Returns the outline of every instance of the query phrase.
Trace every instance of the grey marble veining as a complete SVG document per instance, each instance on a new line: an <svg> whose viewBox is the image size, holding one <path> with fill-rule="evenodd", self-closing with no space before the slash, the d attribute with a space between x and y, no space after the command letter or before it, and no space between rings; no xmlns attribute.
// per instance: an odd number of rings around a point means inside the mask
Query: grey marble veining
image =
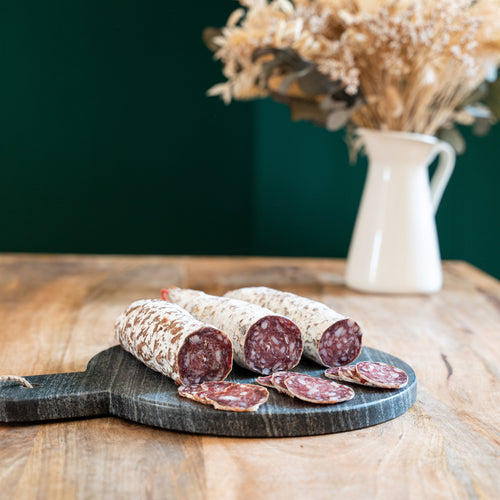
<svg viewBox="0 0 500 500"><path fill-rule="evenodd" d="M403 361L386 353L365 346L357 361L368 360L385 362L405 370L409 377L408 386L398 390L388 390L351 385L357 395L350 401L334 405L317 405L290 398L271 389L269 399L257 412L245 413L221 411L178 396L177 387L170 379L146 367L118 345L93 356L85 372L57 374L26 377L35 387L30 389L11 383L0 384L0 422L15 423L110 415L169 430L225 436L246 437L284 437L326 434L368 427L398 417L409 409L415 401L417 393L417 380L413 369ZM256 374L235 365L228 380L255 384ZM295 370L315 376L322 376L324 368L304 358Z"/></svg>

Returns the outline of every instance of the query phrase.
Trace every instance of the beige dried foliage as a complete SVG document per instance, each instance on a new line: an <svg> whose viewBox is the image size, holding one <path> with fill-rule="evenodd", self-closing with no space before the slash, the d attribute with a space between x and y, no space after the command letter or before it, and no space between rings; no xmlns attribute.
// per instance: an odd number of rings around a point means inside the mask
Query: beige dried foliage
<svg viewBox="0 0 500 500"><path fill-rule="evenodd" d="M254 50L263 48L292 49L304 60L312 63L332 81L341 81L347 94L362 93L366 103L353 114L352 119L357 126L432 134L452 119L454 111L500 62L500 0L294 0L240 0L241 7L232 13L220 37L213 41L219 46L214 57L222 60L227 81L211 88L210 95L221 95L227 103L233 98L248 99L269 95L269 89L262 85L262 59L253 60Z"/></svg>

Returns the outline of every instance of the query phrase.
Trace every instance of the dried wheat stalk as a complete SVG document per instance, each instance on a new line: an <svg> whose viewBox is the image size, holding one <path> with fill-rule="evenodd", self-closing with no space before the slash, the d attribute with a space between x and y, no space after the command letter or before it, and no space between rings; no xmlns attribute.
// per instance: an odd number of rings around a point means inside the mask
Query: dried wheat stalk
<svg viewBox="0 0 500 500"><path fill-rule="evenodd" d="M302 107L307 101L309 115L313 106L323 109L333 101L325 94L308 92L303 76L314 70L315 77L324 76L331 82L339 82L346 96L363 95L363 106L353 106L351 119L357 126L432 134L445 124L453 120L455 110L478 86L500 61L500 0L293 0L239 0L242 7L233 12L220 35L212 39L216 49L215 57L222 60L227 81L211 88L209 95L221 95L227 104L232 98L247 99L272 95L292 106L300 98ZM305 64L292 68L283 62L284 53L296 55ZM275 56L281 58L269 76L270 49L274 49ZM267 50L266 58L256 58L254 54ZM267 76L262 75L267 63Z"/></svg>

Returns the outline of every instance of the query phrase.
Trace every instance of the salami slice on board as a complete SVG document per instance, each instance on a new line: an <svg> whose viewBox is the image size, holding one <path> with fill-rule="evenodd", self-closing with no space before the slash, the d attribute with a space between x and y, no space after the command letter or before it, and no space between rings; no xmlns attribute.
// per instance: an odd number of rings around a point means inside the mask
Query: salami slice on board
<svg viewBox="0 0 500 500"><path fill-rule="evenodd" d="M186 385L178 387L178 392L181 396L198 402L202 402L204 404L212 404L205 396L206 390L203 386L203 384L193 384L191 385Z"/></svg>
<svg viewBox="0 0 500 500"><path fill-rule="evenodd" d="M233 353L235 362L244 367L256 372L266 375L276 371L291 369L299 363L302 354L303 346L301 333L298 327L288 318L254 304L226 297L219 297L206 294L200 291L185 289L180 289L175 287L161 292L165 299L175 303L184 308L199 320L211 324L227 333L230 337L233 345Z"/></svg>
<svg viewBox="0 0 500 500"><path fill-rule="evenodd" d="M170 377L178 384L192 384L212 380L218 381L224 379L232 369L232 345L227 335L218 329L197 320L179 306L162 300L140 300L131 304L116 320L114 329L116 338L123 348L150 368Z"/></svg>
<svg viewBox="0 0 500 500"><path fill-rule="evenodd" d="M354 365L348 365L350 366L334 367L328 368L324 373L326 377L334 380L352 382L357 382L352 376L352 372L350 368L351 366L354 367Z"/></svg>
<svg viewBox="0 0 500 500"><path fill-rule="evenodd" d="M356 371L356 365L347 365L349 366L334 367L328 368L323 374L328 378L335 380L353 383L360 385L371 386L375 385L371 384L366 380L361 379L358 375Z"/></svg>
<svg viewBox="0 0 500 500"><path fill-rule="evenodd" d="M295 372L280 371L264 377L259 377L256 379L257 383L266 387L272 388L290 396L291 397L295 397L289 393L285 385L284 384L284 380Z"/></svg>
<svg viewBox="0 0 500 500"><path fill-rule="evenodd" d="M178 389L179 395L207 405L211 405L216 409L220 410L242 412L257 411L260 405L267 401L269 394L267 389L252 384L248 384L225 382L209 382L188 386L183 386Z"/></svg>
<svg viewBox="0 0 500 500"><path fill-rule="evenodd" d="M362 342L362 333L359 325L352 319L336 312L325 304L290 293L276 290L265 287L250 287L229 291L225 296L259 305L291 319L301 329L304 345L304 355L320 364L330 367L340 366L348 364L355 360L361 352Z"/></svg>
<svg viewBox="0 0 500 500"><path fill-rule="evenodd" d="M356 372L361 381L383 388L398 389L407 385L408 381L408 375L402 370L393 366L384 363L368 361L364 361L356 364Z"/></svg>
<svg viewBox="0 0 500 500"><path fill-rule="evenodd" d="M327 378L354 383L361 385L381 388L394 389L398 389L404 387L408 382L408 377L404 371L387 364L378 362L365 361L353 365L329 368L324 373Z"/></svg>
<svg viewBox="0 0 500 500"><path fill-rule="evenodd" d="M269 376L261 376L256 378L257 383L263 386L271 388L274 388L274 386L272 382L272 375L267 375Z"/></svg>
<svg viewBox="0 0 500 500"><path fill-rule="evenodd" d="M356 383L357 382L361 382L361 380L356 371L356 365L348 365L346 366L338 367L338 372L342 380Z"/></svg>
<svg viewBox="0 0 500 500"><path fill-rule="evenodd" d="M285 380L291 376L296 374L293 372L282 371L273 373L271 380L273 385L275 389L282 393L286 394L291 397L296 397L288 389L285 384Z"/></svg>
<svg viewBox="0 0 500 500"><path fill-rule="evenodd" d="M297 373L292 376L287 377L284 382L288 391L296 397L305 401L318 404L335 404L350 400L354 397L355 393L350 387L340 384L304 374Z"/></svg>
<svg viewBox="0 0 500 500"><path fill-rule="evenodd" d="M296 372L283 372L274 372L271 377L265 377L265 384L292 398L297 397L297 398L308 402L320 404L332 404L350 400L354 397L354 391L349 387L305 374Z"/></svg>

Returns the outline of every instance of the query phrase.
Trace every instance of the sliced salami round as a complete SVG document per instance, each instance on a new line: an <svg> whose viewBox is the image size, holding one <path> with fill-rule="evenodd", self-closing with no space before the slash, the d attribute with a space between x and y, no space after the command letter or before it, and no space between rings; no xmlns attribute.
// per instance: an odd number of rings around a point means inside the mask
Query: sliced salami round
<svg viewBox="0 0 500 500"><path fill-rule="evenodd" d="M116 320L114 329L116 338L122 347L150 368L170 377L178 384L196 384L204 381L223 380L232 369L232 345L227 335L218 329L197 320L186 311L177 305L161 300L140 300L131 304Z"/></svg>
<svg viewBox="0 0 500 500"><path fill-rule="evenodd" d="M395 389L401 388L407 385L408 381L408 376L403 370L387 364L379 362L363 361L356 364L356 373L362 382L366 382L377 387Z"/></svg>
<svg viewBox="0 0 500 500"><path fill-rule="evenodd" d="M202 402L205 404L212 404L205 396L206 389L203 386L203 384L192 384L190 385L184 385L179 387L178 390L179 395L186 398L191 399L198 402Z"/></svg>
<svg viewBox="0 0 500 500"><path fill-rule="evenodd" d="M332 367L327 369L324 373L326 377L334 380L350 382L356 382L356 379L353 379L351 375L351 371L349 366L344 366L342 367Z"/></svg>
<svg viewBox="0 0 500 500"><path fill-rule="evenodd" d="M355 393L351 388L344 385L331 382L304 374L295 373L285 379L284 383L288 391L296 397L305 401L318 404L334 404L350 400L354 397Z"/></svg>
<svg viewBox="0 0 500 500"><path fill-rule="evenodd" d="M235 362L244 367L256 372L266 375L276 371L288 370L297 365L301 358L303 346L301 333L298 327L289 319L257 305L226 297L218 297L194 290L174 288L162 293L163 297L183 307L199 320L210 324L228 333L232 342Z"/></svg>
<svg viewBox="0 0 500 500"><path fill-rule="evenodd" d="M269 394L266 388L250 384L244 384L228 382L208 382L205 383L187 386L183 386L178 389L179 395L207 405L212 405L215 409L240 412L255 411L264 403L267 401Z"/></svg>
<svg viewBox="0 0 500 500"><path fill-rule="evenodd" d="M260 385L267 387L274 388L274 386L272 382L272 375L267 375L269 376L263 376L257 377L256 382Z"/></svg>
<svg viewBox="0 0 500 500"><path fill-rule="evenodd" d="M213 403L214 408L222 410L235 411L256 411L259 407L261 405L266 402L269 396L269 392L265 388L250 384L235 384L235 385L218 394L211 395L210 392L206 395Z"/></svg>
<svg viewBox="0 0 500 500"><path fill-rule="evenodd" d="M304 344L304 355L322 365L332 367L346 365L355 360L361 351L362 343L362 333L359 325L352 319L336 312L325 304L287 292L283 292L265 287L249 287L230 291L224 296L249 302L269 309L290 318L301 330Z"/></svg>
<svg viewBox="0 0 500 500"><path fill-rule="evenodd" d="M341 373L345 376L349 376L355 378L356 378L357 374L356 369L356 365L348 365L340 367L339 366Z"/></svg>
<svg viewBox="0 0 500 500"><path fill-rule="evenodd" d="M356 369L356 365L346 365L348 366L344 366L338 367L339 373L339 374L342 378L345 381L349 381L356 382L360 380L357 374Z"/></svg>
<svg viewBox="0 0 500 500"><path fill-rule="evenodd" d="M281 371L273 373L272 378L271 376L272 383L275 389L282 393L286 394L291 397L295 396L290 392L285 384L285 380L296 373L293 372Z"/></svg>

